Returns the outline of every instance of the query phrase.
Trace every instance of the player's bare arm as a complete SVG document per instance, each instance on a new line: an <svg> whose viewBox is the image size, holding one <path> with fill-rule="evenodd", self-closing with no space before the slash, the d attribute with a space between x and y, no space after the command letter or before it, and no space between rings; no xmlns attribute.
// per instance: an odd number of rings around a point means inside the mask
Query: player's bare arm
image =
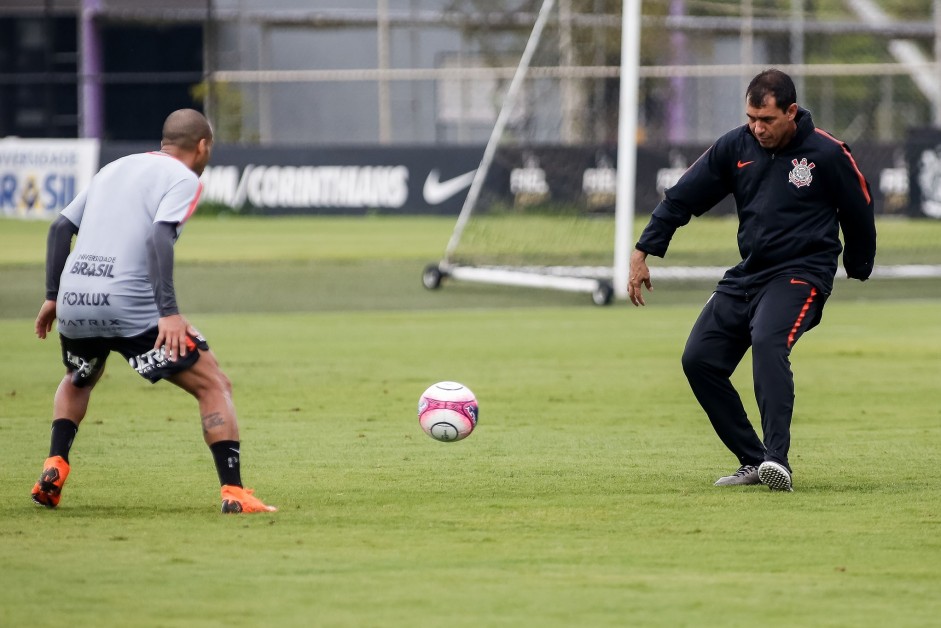
<svg viewBox="0 0 941 628"><path fill-rule="evenodd" d="M53 323L56 318L56 300L52 299L48 299L43 302L35 322L35 333L39 339L45 339L52 328Z"/></svg>
<svg viewBox="0 0 941 628"><path fill-rule="evenodd" d="M634 306L645 306L646 304L641 290L641 286L645 286L649 292L653 290L650 278L649 268L646 263L647 253L636 248L632 253L630 260L629 278L628 285L628 294L631 301Z"/></svg>

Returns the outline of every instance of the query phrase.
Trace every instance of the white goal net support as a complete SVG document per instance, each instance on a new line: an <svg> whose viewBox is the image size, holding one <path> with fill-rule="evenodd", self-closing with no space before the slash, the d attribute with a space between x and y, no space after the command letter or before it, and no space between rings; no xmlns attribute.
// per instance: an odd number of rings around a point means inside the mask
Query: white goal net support
<svg viewBox="0 0 941 628"><path fill-rule="evenodd" d="M555 0L543 1L515 72L506 89L486 147L441 262L426 269L423 278L426 287L437 288L443 278L517 286L589 293L596 304L608 304L616 294L616 286L626 286L633 187L618 182L617 171L623 182L633 180L634 143L618 142L623 149L613 155L609 149L583 156L592 167L583 170L582 181L553 182L546 173L575 172L579 169L566 167L574 151L561 148L583 133L573 127L591 122L577 117L574 110L590 96L603 100L605 87L610 87L611 68L604 65L574 69L576 51L587 48L572 37L575 30L556 10ZM639 64L639 1L624 3L636 9L636 14L624 13L624 33L633 39L621 47L621 68L635 68L635 73L621 72L620 111L637 111L636 70ZM636 115L620 117L621 135L636 136ZM581 189L579 194L567 194L564 201L553 200L555 184ZM510 192L499 198L489 197L484 187L488 181ZM588 211L573 202L573 196L587 196ZM598 33L590 28L578 31L587 36ZM614 167L615 159L622 165L618 172ZM616 198L617 212L610 212ZM603 50L595 59L605 59Z"/></svg>
<svg viewBox="0 0 941 628"><path fill-rule="evenodd" d="M725 37L712 33L698 42L641 13L641 0L624 0L621 15L572 15L573 0L543 0L527 35L481 30L471 36L479 47L479 61L516 66L511 78L504 73L490 84L459 87L471 103L464 112L477 122L489 103L495 113L487 144L441 262L425 268L423 283L433 289L448 279L589 293L596 305L626 297L629 256L635 238L658 200L640 186L655 178L659 196L718 135L743 122L742 91L749 78L772 64L790 73L798 84L799 100L814 112L816 123L850 143L857 155L856 139L882 138L884 144L866 149L872 155L895 141L896 155L879 157L888 164L867 175L880 195L880 254L873 277L941 277L941 221L921 218L922 229L895 228L912 222L896 195L905 176L902 135L932 116L933 96L920 87L918 77L935 64L930 59L865 63L849 57L818 65L775 63L774 35L750 40L740 33ZM650 266L654 279L714 280L738 262L734 206L729 198L706 218L696 219L677 234L667 259ZM641 22L660 25L644 29L644 36L660 41L657 54L686 64L641 66ZM669 156L669 164L654 166L652 143ZM708 50L711 56L695 66L688 57L698 50ZM733 64L750 54L765 64ZM733 65L715 62L732 55Z"/></svg>

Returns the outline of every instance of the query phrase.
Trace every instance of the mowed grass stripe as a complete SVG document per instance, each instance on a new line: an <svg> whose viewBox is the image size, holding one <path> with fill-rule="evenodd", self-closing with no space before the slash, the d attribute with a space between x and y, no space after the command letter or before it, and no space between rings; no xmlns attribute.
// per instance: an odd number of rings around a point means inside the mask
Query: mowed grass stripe
<svg viewBox="0 0 941 628"><path fill-rule="evenodd" d="M213 262L396 260L439 261L453 230L455 216L284 217L199 217L198 212L187 224L175 250L180 263ZM574 221L566 217L554 219L543 216L511 216L474 216L462 246L475 253L505 255L532 247L537 256L555 255L552 263L583 263L583 258L606 264L613 260L613 231L610 217L597 217ZM733 265L738 262L735 219L709 216L695 219L677 232L664 263L684 265ZM941 220L922 220L881 217L877 220L879 264L941 264ZM47 223L0 218L0 267L44 264ZM650 214L638 214L632 233L639 235ZM523 263L540 263L537 257Z"/></svg>
<svg viewBox="0 0 941 628"><path fill-rule="evenodd" d="M74 469L58 512L33 509L27 497L48 443L49 403L60 373L55 338L42 344L28 335L29 319L0 320L5 359L0 364L0 497L8 507L0 521L0 625L58 625L64 613L74 625L209 626L390 626L755 625L894 626L927 626L937 618L941 549L937 529L941 479L925 470L938 467L941 412L932 401L941 349L936 301L857 303L830 301L822 327L806 335L794 352L798 391L793 448L796 493L782 496L756 486L722 491L710 485L716 476L735 468L687 389L677 360L699 306L652 306L642 310L586 307L274 314L203 314L195 318L235 383L247 482L283 510L274 516L227 518L217 514L216 481L191 400L166 385L150 386L114 357L73 450ZM467 441L442 445L421 434L415 415L417 396L437 379L456 379L471 385L481 400L481 426ZM751 414L755 412L747 360L734 376ZM55 613L36 612L48 602L49 582L56 582Z"/></svg>

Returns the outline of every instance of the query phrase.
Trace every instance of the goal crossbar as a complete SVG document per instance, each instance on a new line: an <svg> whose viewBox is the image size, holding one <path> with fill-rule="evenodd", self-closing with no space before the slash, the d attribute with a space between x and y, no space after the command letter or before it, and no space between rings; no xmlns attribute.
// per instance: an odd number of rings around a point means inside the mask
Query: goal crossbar
<svg viewBox="0 0 941 628"><path fill-rule="evenodd" d="M641 0L625 0L622 18L621 84L618 161L618 181L616 195L614 253L611 266L588 275L567 267L529 269L468 266L454 263L453 256L469 219L478 201L484 182L530 66L535 51L554 5L554 0L544 0L529 38L500 108L497 118L439 266L442 275L459 280L592 293L595 304L608 304L613 296L626 298L628 254L633 218L634 191L632 183L636 169L636 116L638 82Z"/></svg>

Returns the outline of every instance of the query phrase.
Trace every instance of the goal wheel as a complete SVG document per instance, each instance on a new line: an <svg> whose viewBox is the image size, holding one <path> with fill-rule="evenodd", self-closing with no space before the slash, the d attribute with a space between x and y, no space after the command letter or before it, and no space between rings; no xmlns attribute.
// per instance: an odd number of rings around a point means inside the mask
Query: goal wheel
<svg viewBox="0 0 941 628"><path fill-rule="evenodd" d="M424 270L422 276L422 284L426 289L433 290L440 287L443 276L443 274L437 265L432 264L427 266Z"/></svg>
<svg viewBox="0 0 941 628"><path fill-rule="evenodd" d="M614 292L611 284L605 281L599 281L596 288L592 291L592 300L594 304L600 306L609 305L612 301Z"/></svg>

